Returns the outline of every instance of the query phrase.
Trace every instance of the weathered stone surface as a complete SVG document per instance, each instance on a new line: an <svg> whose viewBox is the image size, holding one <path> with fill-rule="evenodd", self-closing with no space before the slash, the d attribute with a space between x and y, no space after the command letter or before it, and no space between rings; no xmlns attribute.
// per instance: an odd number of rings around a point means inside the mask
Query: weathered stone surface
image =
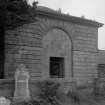
<svg viewBox="0 0 105 105"><path fill-rule="evenodd" d="M14 97L14 101L26 101L30 99L30 94L28 84L29 78L29 74L26 68L23 64L19 65L19 68L16 70L15 75L15 88Z"/></svg>
<svg viewBox="0 0 105 105"><path fill-rule="evenodd" d="M57 29L54 29L48 32L47 35L46 34L43 38L43 57L42 61L43 63L42 67L43 69L42 73L43 73L42 75L44 79L46 78L50 78L49 71L50 67L49 66L49 58L52 57L63 57L65 62L64 71L64 79L66 80L70 80L71 76L71 41L66 33L62 30L55 28Z"/></svg>
<svg viewBox="0 0 105 105"><path fill-rule="evenodd" d="M75 24L65 21L63 21L47 17L46 18L42 17L39 17L37 22L31 23L32 24L27 24L18 28L15 30L8 30L6 36L6 41L5 39L6 46L5 68L5 74L6 78L13 78L14 73L14 69L16 69L17 65L21 63L24 63L30 70L30 78L36 80L44 76L45 78L46 76L46 72L48 71L48 67L46 65L46 69L44 74L43 71L43 65L45 62L46 61L41 59L43 59L43 53L45 53L47 52L44 52L43 43L43 39L47 34L49 32L54 29L61 30L63 30L70 39L71 41L71 48L72 52L69 52L68 50L68 54L72 54L71 58L71 62L65 64L69 66L65 66L67 67L66 78L69 82L70 81L71 75L71 71L72 69L72 75L74 72L74 78L76 78L78 84L79 83L84 83L88 81L88 80L92 80L93 75L93 73L96 78L97 74L97 54L98 48L97 50L98 44L98 34L97 27L92 27L85 25ZM19 58L19 51L21 48L25 48L22 50L23 54L22 58ZM63 81L66 79L62 78L61 81ZM47 77L49 77L49 73L47 73ZM67 55L63 53L62 53L61 55ZM71 66L71 69L68 67ZM53 34L52 32L52 36L54 36Z"/></svg>
<svg viewBox="0 0 105 105"><path fill-rule="evenodd" d="M0 96L7 97L13 97L14 93L14 80L6 79L0 79Z"/></svg>
<svg viewBox="0 0 105 105"><path fill-rule="evenodd" d="M94 94L97 95L101 95L105 96L105 80L101 78L95 78L94 81Z"/></svg>
<svg viewBox="0 0 105 105"><path fill-rule="evenodd" d="M74 64L73 67L74 77L77 81L78 84L83 84L89 81L92 81L93 79L93 78L97 77L97 53L84 52L80 51L74 51L73 54L73 60Z"/></svg>
<svg viewBox="0 0 105 105"><path fill-rule="evenodd" d="M0 105L10 105L11 101L10 100L5 98L6 97L0 97Z"/></svg>

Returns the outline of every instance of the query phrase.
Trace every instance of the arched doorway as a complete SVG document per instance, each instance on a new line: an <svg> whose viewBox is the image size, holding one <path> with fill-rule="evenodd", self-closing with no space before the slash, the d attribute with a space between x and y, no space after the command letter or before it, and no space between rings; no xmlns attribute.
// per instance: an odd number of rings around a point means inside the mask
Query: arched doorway
<svg viewBox="0 0 105 105"><path fill-rule="evenodd" d="M43 47L43 55L42 66L43 64L42 69L42 75L44 79L49 78L54 78L62 80L62 79L67 80L65 79L70 80L71 78L72 72L71 68L72 64L72 51L71 40L68 36L67 33L60 29L54 28L55 29L51 29L46 35L44 35L42 43Z"/></svg>

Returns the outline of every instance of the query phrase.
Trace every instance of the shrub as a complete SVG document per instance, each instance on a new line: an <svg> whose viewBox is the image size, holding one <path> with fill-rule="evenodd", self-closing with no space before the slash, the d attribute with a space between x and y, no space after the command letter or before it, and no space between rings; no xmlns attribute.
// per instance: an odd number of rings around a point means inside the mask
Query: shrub
<svg viewBox="0 0 105 105"><path fill-rule="evenodd" d="M75 91L69 91L67 95L74 103L76 103L80 104L80 98L81 96Z"/></svg>
<svg viewBox="0 0 105 105"><path fill-rule="evenodd" d="M40 102L36 100L31 100L27 102L23 101L24 102L13 102L9 105L40 105Z"/></svg>
<svg viewBox="0 0 105 105"><path fill-rule="evenodd" d="M39 81L38 86L40 90L39 98L41 103L46 105L47 104L55 105L59 105L60 102L59 101L57 91L60 85L59 83L52 81L46 80L41 82L40 83Z"/></svg>

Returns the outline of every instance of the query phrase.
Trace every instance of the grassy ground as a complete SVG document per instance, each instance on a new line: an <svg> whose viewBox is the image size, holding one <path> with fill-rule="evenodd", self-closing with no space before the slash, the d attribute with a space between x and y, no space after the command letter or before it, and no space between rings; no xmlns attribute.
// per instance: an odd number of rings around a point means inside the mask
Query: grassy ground
<svg viewBox="0 0 105 105"><path fill-rule="evenodd" d="M88 89L88 91L83 89L81 90L79 90L75 92L73 96L69 95L71 94L67 95L62 95L61 98L62 96L61 101L62 105L105 105L105 98L102 96L96 96L91 92L90 91L92 90Z"/></svg>

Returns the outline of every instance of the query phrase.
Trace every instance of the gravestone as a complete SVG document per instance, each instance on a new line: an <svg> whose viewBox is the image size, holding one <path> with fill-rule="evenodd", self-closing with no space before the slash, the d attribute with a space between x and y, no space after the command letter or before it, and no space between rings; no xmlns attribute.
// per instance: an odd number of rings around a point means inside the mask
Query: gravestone
<svg viewBox="0 0 105 105"><path fill-rule="evenodd" d="M14 97L14 101L19 102L24 101L28 101L30 98L30 94L28 84L29 78L29 74L26 68L22 63L20 66L19 64L19 66L15 73L15 88Z"/></svg>
<svg viewBox="0 0 105 105"><path fill-rule="evenodd" d="M5 98L6 97L0 97L0 105L10 105L11 101L10 100Z"/></svg>

